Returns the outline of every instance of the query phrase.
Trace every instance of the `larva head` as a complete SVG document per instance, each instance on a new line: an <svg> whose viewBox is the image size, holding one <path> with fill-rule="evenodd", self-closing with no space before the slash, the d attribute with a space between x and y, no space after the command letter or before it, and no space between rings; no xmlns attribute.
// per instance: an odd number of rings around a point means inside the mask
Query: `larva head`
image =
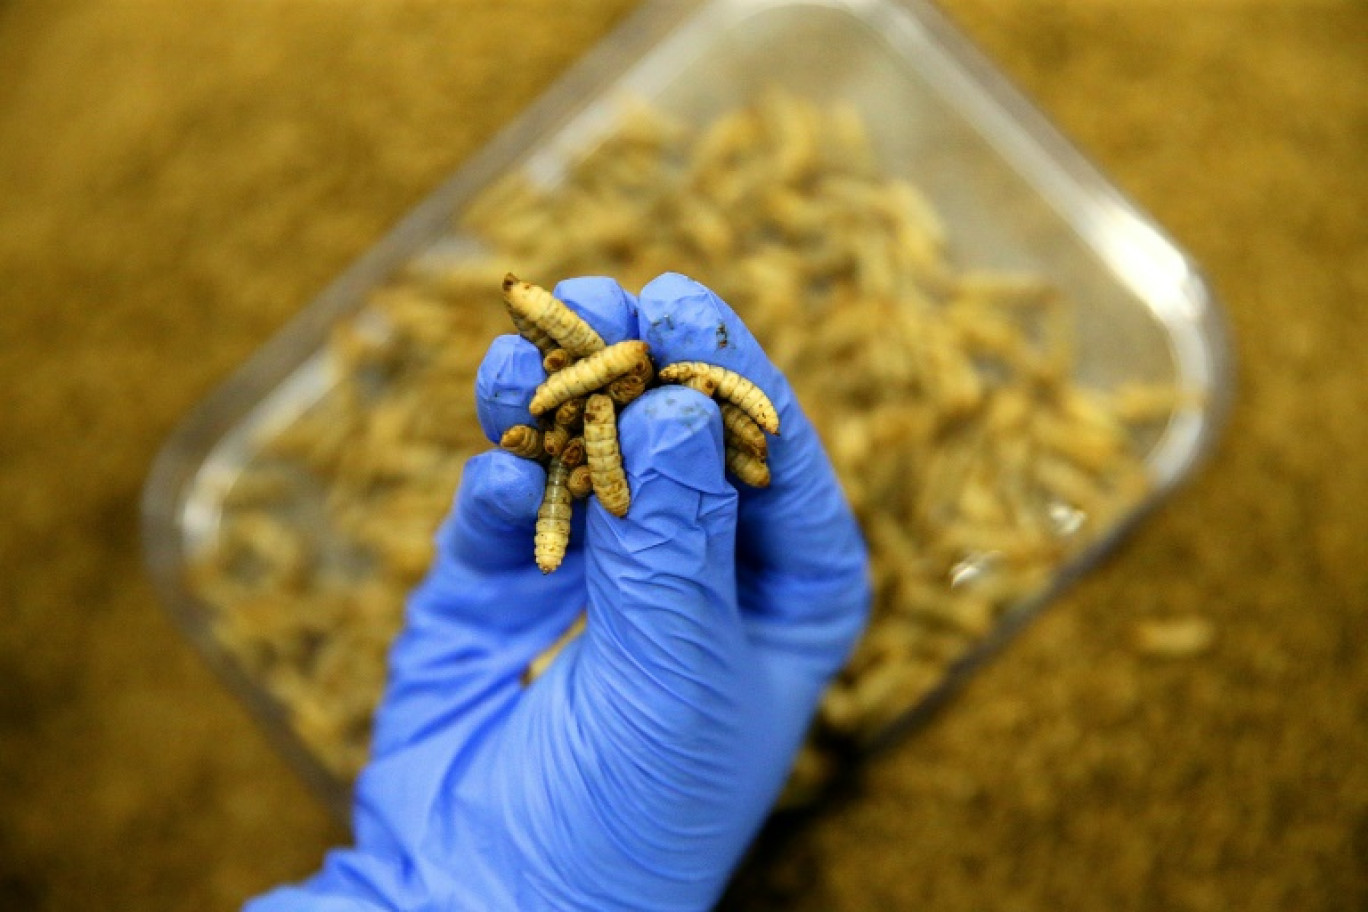
<svg viewBox="0 0 1368 912"><path fill-rule="evenodd" d="M568 428L573 428L581 422L584 412L585 400L576 398L568 401L559 406L556 411L554 420L556 424Z"/></svg>
<svg viewBox="0 0 1368 912"><path fill-rule="evenodd" d="M547 374L555 373L563 369L571 363L573 359L569 352L564 349L558 347L547 353L543 359L543 367Z"/></svg>
<svg viewBox="0 0 1368 912"><path fill-rule="evenodd" d="M689 362L678 362L673 364L667 365L659 370L658 377L662 382L679 383L693 375L693 364Z"/></svg>
<svg viewBox="0 0 1368 912"><path fill-rule="evenodd" d="M574 437L569 439L561 449L560 458L562 462L571 467L578 467L584 462L586 454L584 437Z"/></svg>
<svg viewBox="0 0 1368 912"><path fill-rule="evenodd" d="M543 436L543 447L547 455L554 457L559 455L569 439L569 433L564 427L555 426L545 432Z"/></svg>
<svg viewBox="0 0 1368 912"><path fill-rule="evenodd" d="M584 499L592 490L592 480L591 471L588 465L577 465L570 473L567 479L566 486L572 497L578 499Z"/></svg>
<svg viewBox="0 0 1368 912"><path fill-rule="evenodd" d="M595 393L587 399L584 415L586 422L597 424L602 424L615 418L613 401L608 395Z"/></svg>
<svg viewBox="0 0 1368 912"><path fill-rule="evenodd" d="M503 433L499 445L504 449L522 458L533 459L540 457L543 453L542 444L542 433L538 429L525 425L515 425Z"/></svg>

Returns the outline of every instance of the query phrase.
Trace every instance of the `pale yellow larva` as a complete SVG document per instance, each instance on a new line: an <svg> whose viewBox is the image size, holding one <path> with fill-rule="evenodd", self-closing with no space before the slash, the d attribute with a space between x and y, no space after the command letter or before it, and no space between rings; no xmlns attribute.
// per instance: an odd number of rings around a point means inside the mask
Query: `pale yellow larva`
<svg viewBox="0 0 1368 912"><path fill-rule="evenodd" d="M645 392L646 382L642 377L631 374L627 374L609 383L605 390L607 394L618 406L624 406L638 398Z"/></svg>
<svg viewBox="0 0 1368 912"><path fill-rule="evenodd" d="M574 359L566 349L557 346L545 352L543 359L543 368L548 375L555 373L572 363Z"/></svg>
<svg viewBox="0 0 1368 912"><path fill-rule="evenodd" d="M638 369L640 361L649 354L649 346L642 340L627 340L602 349L572 364L551 376L537 388L529 406L532 415L541 415L570 400L599 389L621 376Z"/></svg>
<svg viewBox="0 0 1368 912"><path fill-rule="evenodd" d="M760 488L768 487L771 481L771 474L767 463L751 454L728 445L725 449L725 461L727 469L739 480L748 486Z"/></svg>
<svg viewBox="0 0 1368 912"><path fill-rule="evenodd" d="M507 310L517 332L525 339L534 344L543 355L548 357L551 353L560 349L557 342L544 330L526 317L516 311L506 303Z"/></svg>
<svg viewBox="0 0 1368 912"><path fill-rule="evenodd" d="M503 280L504 299L515 319L520 317L546 333L574 357L583 357L604 348L605 344L601 336L571 309L544 288L521 280L509 272Z"/></svg>
<svg viewBox="0 0 1368 912"><path fill-rule="evenodd" d="M546 483L535 526L534 545L534 555L537 566L544 574L552 572L561 565L569 545L572 507L572 499L566 484L570 469L558 459L553 459L548 467Z"/></svg>
<svg viewBox="0 0 1368 912"><path fill-rule="evenodd" d="M700 377L710 379L716 383L716 395L735 404L749 415L762 428L770 434L779 435L779 418L776 409L765 393L749 379L731 370L701 361L685 361L672 364L660 370L659 377L664 382L681 383Z"/></svg>
<svg viewBox="0 0 1368 912"><path fill-rule="evenodd" d="M542 436L543 448L546 455L553 457L559 457L563 449L570 438L570 433L568 429L560 425L556 424L544 431Z"/></svg>
<svg viewBox="0 0 1368 912"><path fill-rule="evenodd" d="M536 428L528 425L515 425L503 433L500 442L500 447L522 458L531 459L539 458L544 453L542 432Z"/></svg>
<svg viewBox="0 0 1368 912"><path fill-rule="evenodd" d="M616 417L612 400L606 394L596 394L589 397L586 407L584 437L594 492L605 509L617 517L625 516L630 504L630 494L622 464L621 455L616 428Z"/></svg>
<svg viewBox="0 0 1368 912"><path fill-rule="evenodd" d="M574 431L582 424L585 401L581 398L575 398L561 404L556 410L554 417L554 423L569 430Z"/></svg>
<svg viewBox="0 0 1368 912"><path fill-rule="evenodd" d="M567 479L566 486L574 499L582 499L592 493L592 480L590 467L586 464L573 467Z"/></svg>
<svg viewBox="0 0 1368 912"><path fill-rule="evenodd" d="M729 402L722 402L720 408L727 445L762 460L768 458L768 445L764 433L757 423L739 407Z"/></svg>
<svg viewBox="0 0 1368 912"><path fill-rule="evenodd" d="M710 398L716 395L718 386L716 379L710 375L699 374L680 381L679 385L695 390Z"/></svg>
<svg viewBox="0 0 1368 912"><path fill-rule="evenodd" d="M561 461L571 468L577 468L586 461L586 445L583 436L576 436L569 439L561 449L560 456Z"/></svg>

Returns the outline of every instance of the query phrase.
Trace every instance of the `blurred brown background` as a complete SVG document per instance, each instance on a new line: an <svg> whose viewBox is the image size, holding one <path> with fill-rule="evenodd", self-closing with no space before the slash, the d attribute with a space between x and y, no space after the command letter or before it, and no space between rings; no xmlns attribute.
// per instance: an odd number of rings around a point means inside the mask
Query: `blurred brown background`
<svg viewBox="0 0 1368 912"><path fill-rule="evenodd" d="M944 0L950 12L1111 175L1206 265L1227 306L1238 346L1240 402L1219 452L1196 481L1010 648L929 731L872 765L853 799L819 817L749 875L748 909L1368 909L1368 409L1361 364L1368 336L1368 4L1231 0ZM164 618L140 564L136 499L155 450L186 410L629 10L629 0L258 0L0 0L0 727L0 907L7 909L231 909L248 895L312 871L326 847L346 839ZM1157 660L1136 648L1137 621L1197 615L1215 625L1213 647L1193 658Z"/></svg>

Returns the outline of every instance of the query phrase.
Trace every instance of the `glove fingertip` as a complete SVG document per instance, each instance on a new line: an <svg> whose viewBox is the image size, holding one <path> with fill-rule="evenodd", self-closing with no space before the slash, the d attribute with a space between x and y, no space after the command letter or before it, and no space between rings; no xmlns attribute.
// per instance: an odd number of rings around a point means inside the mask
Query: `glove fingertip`
<svg viewBox="0 0 1368 912"><path fill-rule="evenodd" d="M500 450L491 450L474 457L467 462L453 510L437 533L438 556L473 566L501 566L512 561L510 555L525 550L521 546L530 539L545 482L545 472L539 464Z"/></svg>
<svg viewBox="0 0 1368 912"><path fill-rule="evenodd" d="M637 299L615 280L607 277L587 276L563 280L554 287L553 295L565 303L596 330L608 345L637 337Z"/></svg>
<svg viewBox="0 0 1368 912"><path fill-rule="evenodd" d="M666 273L649 282L643 289L639 301L639 330L641 337L650 343L657 359L663 363L685 360L700 360L721 364L744 355L742 343L753 340L733 310L707 287L679 273Z"/></svg>
<svg viewBox="0 0 1368 912"><path fill-rule="evenodd" d="M516 424L526 424L532 420L528 407L536 387L545 379L540 353L532 343L515 335L502 335L493 340L478 370L475 385L477 413L482 430L491 442L498 443L503 433Z"/></svg>
<svg viewBox="0 0 1368 912"><path fill-rule="evenodd" d="M539 463L499 450L490 450L475 456L467 462L458 496L458 511L464 516L506 526L525 524L535 519L545 484L545 471Z"/></svg>
<svg viewBox="0 0 1368 912"><path fill-rule="evenodd" d="M759 489L741 486L742 557L752 564L776 572L806 575L813 567L839 568L842 564L832 547L845 547L859 532L816 432L803 413L785 376L771 361L731 307L707 287L678 273L665 273L642 289L639 304L642 333L662 365L685 360L702 360L736 371L760 387L777 409L782 435L775 433L769 452L770 486Z"/></svg>
<svg viewBox="0 0 1368 912"><path fill-rule="evenodd" d="M700 361L726 368L742 375L758 385L779 411L781 424L787 421L786 413L792 409L794 401L788 382L770 360L755 337L732 307L706 286L680 273L665 273L648 283L639 297L639 332L648 343L659 366L682 361Z"/></svg>
<svg viewBox="0 0 1368 912"><path fill-rule="evenodd" d="M649 391L622 413L619 429L624 465L628 478L638 484L656 477L666 477L685 487L707 494L724 493L722 428L717 404L707 396L686 387L666 386Z"/></svg>

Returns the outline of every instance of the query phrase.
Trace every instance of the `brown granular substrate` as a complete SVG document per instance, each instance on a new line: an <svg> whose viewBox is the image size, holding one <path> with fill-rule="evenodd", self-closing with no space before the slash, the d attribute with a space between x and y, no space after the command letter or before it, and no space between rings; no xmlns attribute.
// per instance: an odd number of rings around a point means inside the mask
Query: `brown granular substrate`
<svg viewBox="0 0 1368 912"><path fill-rule="evenodd" d="M1363 353L1368 342L1368 170L1368 8L1358 2L954 0L945 6L1092 156L1204 263L1225 300L1238 346L1240 400L1221 448L1198 478L992 664L930 728L871 763L841 800L758 851L729 903L745 909L1364 909L1368 896L1368 470ZM140 566L136 500L152 454L186 410L628 10L625 1L411 2L0 0L0 380L7 391L0 422L0 908L231 909L247 895L313 870L326 847L346 839L165 619ZM519 35L515 67L502 36Z"/></svg>

